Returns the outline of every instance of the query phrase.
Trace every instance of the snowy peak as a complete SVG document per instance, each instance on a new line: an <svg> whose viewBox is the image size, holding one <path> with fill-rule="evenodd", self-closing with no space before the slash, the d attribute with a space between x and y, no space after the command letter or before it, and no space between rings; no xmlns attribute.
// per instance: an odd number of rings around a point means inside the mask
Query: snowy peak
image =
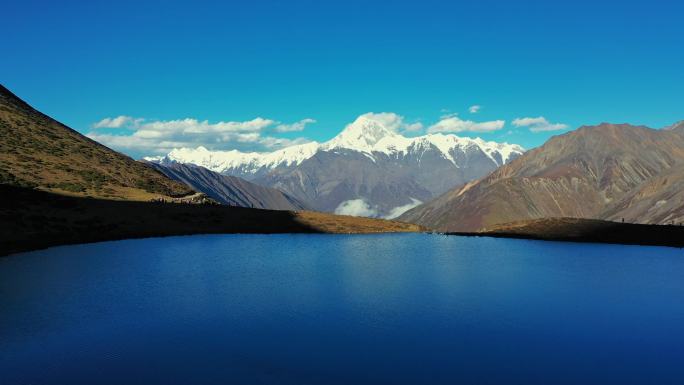
<svg viewBox="0 0 684 385"><path fill-rule="evenodd" d="M328 149L342 148L355 150L368 153L372 152L376 144L385 138L395 138L401 136L394 132L378 121L363 115L356 119L353 123L349 124L344 130L331 140L325 143L325 147Z"/></svg>
<svg viewBox="0 0 684 385"><path fill-rule="evenodd" d="M417 137L408 138L390 129L380 121L372 118L371 113L359 117L335 137L321 146L323 150L346 149L362 152L374 160L373 153L382 153L386 155L407 154L416 151L425 151L435 147L443 157L458 166L457 162L452 155L454 151L462 152L480 150L499 167L515 156L522 154L524 150L521 146L495 142L487 142L479 138L460 137L452 134L430 134Z"/></svg>
<svg viewBox="0 0 684 385"><path fill-rule="evenodd" d="M406 137L396 131L403 123L392 113L369 113L359 117L332 139L323 143L313 142L288 147L272 152L211 151L203 147L174 150L165 157L147 159L164 164L185 163L199 165L222 174L241 177L254 183L280 190L318 211L331 212L343 212L354 215L392 217L420 203L430 200L454 187L482 177L523 153L523 149L517 145L440 133L411 137Z"/></svg>
<svg viewBox="0 0 684 385"><path fill-rule="evenodd" d="M488 142L478 138L461 137L450 134L430 134L411 138L407 138L400 135L390 138L383 138L373 149L374 152L381 152L388 155L397 154L417 154L436 149L443 157L451 162L458 167L458 162L454 157L454 152L463 153L481 151L498 166L502 165L525 151L520 145L495 142Z"/></svg>
<svg viewBox="0 0 684 385"><path fill-rule="evenodd" d="M166 156L162 157L145 158L146 160L159 163L189 163L205 167L213 171L250 178L259 176L277 168L293 168L322 151L346 150L361 153L375 162L381 159L395 161L399 159L414 159L418 162L426 153L435 152L458 168L468 159L484 155L496 168L525 152L523 148L515 144L488 142L478 138L461 137L450 134L431 134L415 137L405 137L391 128L396 124L386 113L369 113L360 116L335 137L324 143L312 142L288 147L272 152L265 153L232 151L212 151L202 147L194 149L175 149Z"/></svg>
<svg viewBox="0 0 684 385"><path fill-rule="evenodd" d="M145 160L161 164L186 163L201 166L216 172L225 172L229 170L240 170L240 173L253 174L265 169L271 169L281 166L289 167L297 165L313 156L320 149L320 144L316 142L310 142L304 144L291 146L283 149L268 153L247 152L241 152L237 150L223 151L211 151L201 146L195 149L188 148L174 149L168 155L161 157L144 157Z"/></svg>
<svg viewBox="0 0 684 385"><path fill-rule="evenodd" d="M419 156L427 151L438 151L442 157L459 167L459 162L453 155L480 152L487 156L498 167L523 153L524 149L520 145L485 141L479 138L467 138L454 135L432 134L410 138L405 137L390 130L378 122L366 119L355 125L350 125L341 133L331 140L322 144L314 142L288 147L270 153L242 152L237 150L223 151L211 151L204 147L175 149L165 156L143 158L148 161L164 164L176 163L188 163L198 165L217 172L236 173L242 177L279 167L288 167L297 166L320 151L328 151L344 149L363 153L374 161L380 153L390 157L403 156Z"/></svg>

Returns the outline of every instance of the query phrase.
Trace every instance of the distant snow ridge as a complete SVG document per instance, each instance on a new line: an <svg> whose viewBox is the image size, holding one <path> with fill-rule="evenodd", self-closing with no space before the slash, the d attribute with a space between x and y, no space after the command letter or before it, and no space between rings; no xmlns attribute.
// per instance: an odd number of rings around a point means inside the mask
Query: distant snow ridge
<svg viewBox="0 0 684 385"><path fill-rule="evenodd" d="M495 163L497 168L525 151L520 145L485 141L479 138L467 138L454 135L430 134L411 138L405 137L387 128L381 123L366 116L360 116L333 139L323 143L313 142L293 146L267 153L231 151L211 151L203 147L174 149L168 155L160 157L146 157L145 160L162 163L173 162L195 164L216 172L246 175L255 174L280 167L288 167L297 166L320 151L328 151L347 150L362 153L372 159L380 155L395 157L421 153L436 147L444 158L453 163L456 167L460 166L454 155L480 150Z"/></svg>
<svg viewBox="0 0 684 385"><path fill-rule="evenodd" d="M266 153L231 151L211 151L203 147L176 149L163 157L146 159L161 163L190 163L223 174L241 177L257 184L278 189L315 210L342 214L393 218L420 204L431 200L452 188L482 177L523 153L524 149L514 144L492 142L443 134L433 134L409 138L398 133L383 123L377 114L367 114L359 117L335 137L324 143L310 142Z"/></svg>

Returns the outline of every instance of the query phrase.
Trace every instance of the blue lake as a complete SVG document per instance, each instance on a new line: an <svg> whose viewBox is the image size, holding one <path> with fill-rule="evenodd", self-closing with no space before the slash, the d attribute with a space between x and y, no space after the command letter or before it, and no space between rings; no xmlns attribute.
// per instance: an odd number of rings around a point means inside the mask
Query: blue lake
<svg viewBox="0 0 684 385"><path fill-rule="evenodd" d="M133 240L61 247L0 258L0 384L398 384L684 384L684 251L672 248L578 244L414 234L381 235L214 235Z"/></svg>

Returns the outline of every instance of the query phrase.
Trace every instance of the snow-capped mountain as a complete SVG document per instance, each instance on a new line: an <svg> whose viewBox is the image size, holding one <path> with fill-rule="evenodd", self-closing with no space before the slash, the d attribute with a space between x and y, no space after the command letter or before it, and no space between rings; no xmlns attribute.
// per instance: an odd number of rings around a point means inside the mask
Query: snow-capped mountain
<svg viewBox="0 0 684 385"><path fill-rule="evenodd" d="M246 153L238 151L210 151L203 147L192 149L176 149L163 157L145 159L161 163L188 163L198 165L223 174L238 176L266 186L277 188L321 211L378 216L396 215L398 208L408 208L430 199L458 185L483 176L523 153L525 149L515 144L488 142L478 138L465 138L454 135L432 134L409 138L389 129L380 122L362 115L331 140L323 143L312 142L293 146L269 153Z"/></svg>
<svg viewBox="0 0 684 385"><path fill-rule="evenodd" d="M321 144L314 142L292 146L280 150L268 153L242 152L236 150L226 151L211 151L201 146L194 149L188 148L175 149L165 156L159 157L146 157L144 160L161 163L188 163L201 166L215 172L242 177L249 180L257 177L277 168L284 168L293 167L314 156L320 150Z"/></svg>
<svg viewBox="0 0 684 385"><path fill-rule="evenodd" d="M505 143L487 142L479 138L472 139L453 135L433 134L410 138L403 136L388 129L380 123L365 116L361 116L330 141L324 143L310 142L267 153L231 151L211 151L201 146L195 149L186 148L175 149L165 156L159 157L147 157L145 160L164 163L169 162L189 163L202 166L216 172L232 175L236 175L253 179L262 172L266 172L277 168L297 166L320 151L349 150L366 154L372 159L379 155L398 156L413 155L436 150L447 160L459 167L459 162L467 152L475 152L480 151L492 160L497 167L520 155L524 150L520 145Z"/></svg>

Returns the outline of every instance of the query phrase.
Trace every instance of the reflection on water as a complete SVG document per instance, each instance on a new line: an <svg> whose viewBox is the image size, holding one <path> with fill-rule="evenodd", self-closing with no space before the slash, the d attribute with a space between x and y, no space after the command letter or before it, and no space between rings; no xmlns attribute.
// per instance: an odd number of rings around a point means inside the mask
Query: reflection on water
<svg viewBox="0 0 684 385"><path fill-rule="evenodd" d="M528 384L641 383L684 383L684 279L684 255L680 249L630 246L574 244L414 234L338 236L316 235L215 235L134 240L54 248L0 259L0 371L3 383L78 384L107 383L219 384L232 383L356 383L524 383Z"/></svg>

